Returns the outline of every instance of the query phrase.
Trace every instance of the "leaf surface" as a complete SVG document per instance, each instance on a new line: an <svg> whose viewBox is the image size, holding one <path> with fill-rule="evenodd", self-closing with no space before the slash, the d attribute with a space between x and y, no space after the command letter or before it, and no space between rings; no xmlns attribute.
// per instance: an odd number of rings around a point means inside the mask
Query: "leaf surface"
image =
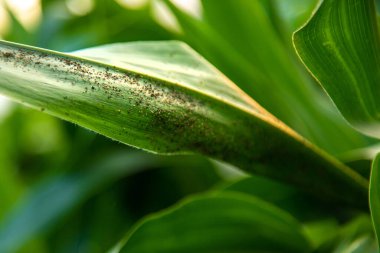
<svg viewBox="0 0 380 253"><path fill-rule="evenodd" d="M254 111L265 114L264 110L244 93L239 89L233 83L199 55L184 43L173 41L167 42L157 42L153 43L145 42L113 44L86 49L74 52L75 55L94 60L124 69L149 76L154 77L166 82L173 83L179 86L204 94L235 106L239 105L247 110Z"/></svg>
<svg viewBox="0 0 380 253"><path fill-rule="evenodd" d="M90 49L71 54L65 54L7 42L0 42L0 92L24 103L95 131L118 141L153 152L162 154L185 153L197 153L228 162L247 171L289 182L309 191L334 199L340 199L359 205L364 205L362 196L366 195L367 181L359 175L305 140L262 108L240 90L230 81L191 49L180 42L147 42L127 44L119 44ZM324 181L323 187L318 183Z"/></svg>
<svg viewBox="0 0 380 253"><path fill-rule="evenodd" d="M379 138L380 134L379 114L380 110L380 85L380 39L377 25L375 4L374 0L350 0L344 1L324 0L320 5L317 11L305 26L295 33L293 38L295 46L299 55L312 74L321 84L346 119L356 128L366 134Z"/></svg>
<svg viewBox="0 0 380 253"><path fill-rule="evenodd" d="M310 252L312 247L304 235L300 224L287 213L257 198L238 193L223 193L216 195L207 195L191 197L170 209L151 216L143 220L117 248L113 252L143 253L148 252L200 252L204 253L225 252Z"/></svg>

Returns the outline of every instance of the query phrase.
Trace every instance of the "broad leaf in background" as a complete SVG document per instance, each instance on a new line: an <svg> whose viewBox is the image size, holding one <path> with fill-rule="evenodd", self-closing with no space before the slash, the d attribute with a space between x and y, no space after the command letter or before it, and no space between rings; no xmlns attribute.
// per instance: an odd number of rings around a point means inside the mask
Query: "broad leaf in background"
<svg viewBox="0 0 380 253"><path fill-rule="evenodd" d="M349 150L367 146L372 141L353 130L342 118L333 106L316 87L297 61L293 48L289 45L291 41L290 31L280 35L278 31L284 31L283 26L289 18L285 18L274 11L288 8L285 3L280 4L274 1L214 0L203 1L203 19L199 20L182 11L169 1L166 1L178 20L184 33L180 38L188 43L225 74L234 81L237 85L266 109L306 138L334 155L338 155ZM290 1L287 5L293 5L294 1ZM279 23L277 17L282 17Z"/></svg>
<svg viewBox="0 0 380 253"><path fill-rule="evenodd" d="M380 162L380 155L379 153L373 162L370 180L369 199L371 214L372 219L375 232L377 237L379 247L380 245Z"/></svg>
<svg viewBox="0 0 380 253"><path fill-rule="evenodd" d="M368 182L358 174L309 143L264 110L197 54L184 44L177 42L152 42L110 45L78 52L79 56L86 55L87 58L35 48L3 41L0 47L0 73L3 78L0 83L0 92L32 106L100 133L111 138L133 146L159 153L198 153L231 163L247 171L286 181L311 192L318 193L319 197L327 196L353 204L363 206ZM96 60L89 60L89 55L92 51ZM324 182L322 187L320 180Z"/></svg>
<svg viewBox="0 0 380 253"><path fill-rule="evenodd" d="M357 129L369 135L380 138L380 85L380 40L376 18L375 0L351 0L343 1L325 0L307 24L294 34L294 43L298 53L302 60L314 76L321 84L346 119Z"/></svg>
<svg viewBox="0 0 380 253"><path fill-rule="evenodd" d="M349 213L353 211L347 208L332 207L309 195L299 191L293 187L268 179L256 176L251 176L226 185L225 185L218 189L224 192L238 192L248 194L263 200L289 213L302 223L308 237L314 248L318 247L334 237L339 227L338 219L344 212Z"/></svg>
<svg viewBox="0 0 380 253"><path fill-rule="evenodd" d="M188 198L174 207L143 219L128 235L112 252L144 253L153 252L161 253L178 252L188 253L193 252L211 253L216 252L279 252L284 253L311 252L311 245L305 236L301 226L296 220L287 213L257 198L242 193L221 193L204 195Z"/></svg>

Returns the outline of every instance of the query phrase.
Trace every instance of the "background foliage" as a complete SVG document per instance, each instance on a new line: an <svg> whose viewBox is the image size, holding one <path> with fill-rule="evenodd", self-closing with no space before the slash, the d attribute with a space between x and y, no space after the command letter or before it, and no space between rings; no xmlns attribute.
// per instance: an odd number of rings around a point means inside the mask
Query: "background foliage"
<svg viewBox="0 0 380 253"><path fill-rule="evenodd" d="M263 247L276 252L378 252L367 209L344 206L311 196L287 185L259 177L249 176L230 166L198 156L171 156L159 157L136 150L40 112L13 104L1 117L0 128L0 252L104 252L112 248L125 236L133 233L123 251L128 252L169 252L165 245L177 252L199 252L204 246L202 238L208 241L206 252L225 250L259 250ZM108 0L76 1L86 3L82 9L71 1L41 1L41 15L34 28L25 25L10 4L2 3L8 18L8 29L1 34L7 40L65 52L115 42L180 39L188 43L264 107L303 136L368 178L370 171L370 163L378 142L353 130L345 121L320 87L308 73L295 54L291 39L292 33L309 18L317 0L259 0L255 1L237 0L203 0L199 11L189 12L168 1L148 1L143 5L135 7ZM210 236L214 231L199 237L199 232L227 220L224 230L220 227L217 238ZM171 242L179 232L188 231L187 237L195 240ZM268 225L274 235L255 234L250 231L265 231ZM141 220L145 216L170 207L170 209Z"/></svg>

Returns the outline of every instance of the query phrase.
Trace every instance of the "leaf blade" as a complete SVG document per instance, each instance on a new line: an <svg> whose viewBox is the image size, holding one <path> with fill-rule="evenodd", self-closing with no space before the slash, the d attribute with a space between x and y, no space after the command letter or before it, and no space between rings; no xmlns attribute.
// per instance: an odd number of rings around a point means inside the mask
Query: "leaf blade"
<svg viewBox="0 0 380 253"><path fill-rule="evenodd" d="M178 41L166 41L164 42L156 42L153 44L149 42L134 42L126 44L124 43L119 43L96 47L77 51L73 53L75 55L120 67L138 73L151 76L170 83L174 83L188 89L216 98L232 105L242 107L247 110L258 112L264 114L266 113L259 105L238 88L231 81L205 60L185 43Z"/></svg>
<svg viewBox="0 0 380 253"><path fill-rule="evenodd" d="M189 198L169 210L159 213L141 221L127 238L125 244L122 241L120 252L149 252L153 249L157 252L249 252L253 250L259 250L271 252L307 252L311 250L310 244L304 235L300 225L291 216L263 201L244 194L234 193L224 193L215 195L211 194ZM268 235L265 231L271 231ZM146 241L151 242L146 245ZM277 236L273 237L274 232Z"/></svg>
<svg viewBox="0 0 380 253"><path fill-rule="evenodd" d="M75 56L6 42L0 42L0 73L3 78L0 84L0 91L9 96L45 110L54 115L70 121L132 146L153 152L166 154L177 153L198 153L231 163L251 173L256 173L288 182L310 191L357 205L364 205L362 196L366 194L368 182L359 175L305 140L245 96L237 98L237 88L227 80L223 88L230 89L230 96L218 97L217 92L210 88L203 90L201 83L188 83L196 86L197 90L170 80L162 80L159 75L153 76L149 73L143 75L124 68ZM321 187L318 182L318 178L325 181L325 186ZM241 99L240 105L233 100ZM268 165L269 169L261 165Z"/></svg>
<svg viewBox="0 0 380 253"><path fill-rule="evenodd" d="M380 93L377 84L380 80L378 69L380 65L380 43L374 1L353 0L347 1L334 1L326 0L321 2L317 11L309 21L293 35L293 41L299 56L312 74L320 83L346 119L357 129L370 136L379 137L378 113L380 106L378 98Z"/></svg>

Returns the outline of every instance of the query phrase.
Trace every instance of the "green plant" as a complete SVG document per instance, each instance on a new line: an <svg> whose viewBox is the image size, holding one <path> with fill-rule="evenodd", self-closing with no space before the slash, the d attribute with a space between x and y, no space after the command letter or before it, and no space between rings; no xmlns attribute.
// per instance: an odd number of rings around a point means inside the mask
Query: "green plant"
<svg viewBox="0 0 380 253"><path fill-rule="evenodd" d="M370 171L370 163L378 143L377 87L380 50L375 0L326 0L318 2L317 11L306 21L316 1L283 1L203 0L203 19L198 19L188 14L169 1L164 2L176 17L182 31L178 37L192 46L208 60L180 41L138 42L110 44L67 53L62 53L0 40L0 92L18 101L131 146L155 153L169 155L200 155L232 164L250 175L233 182L224 183L206 192L188 197L168 209L141 219L110 252L378 252L375 232L379 231L379 166L376 158ZM129 151L109 156L90 170L55 177L33 191L23 204L0 227L0 251L13 251L60 217L101 185L113 182L118 178L148 168L171 166L180 167L186 161L194 169L187 157L157 156ZM324 89L345 118L362 134L348 125L325 94L307 73L299 58ZM200 168L215 166L220 170L230 172L235 170L194 156ZM79 142L84 150L92 145L91 137L83 137ZM300 6L309 9L302 15L285 15ZM43 208L44 218L38 215L39 207ZM80 160L73 152L66 156ZM31 218L40 217L25 227ZM48 206L55 197L58 203ZM368 209L368 194L370 201L370 213Z"/></svg>

